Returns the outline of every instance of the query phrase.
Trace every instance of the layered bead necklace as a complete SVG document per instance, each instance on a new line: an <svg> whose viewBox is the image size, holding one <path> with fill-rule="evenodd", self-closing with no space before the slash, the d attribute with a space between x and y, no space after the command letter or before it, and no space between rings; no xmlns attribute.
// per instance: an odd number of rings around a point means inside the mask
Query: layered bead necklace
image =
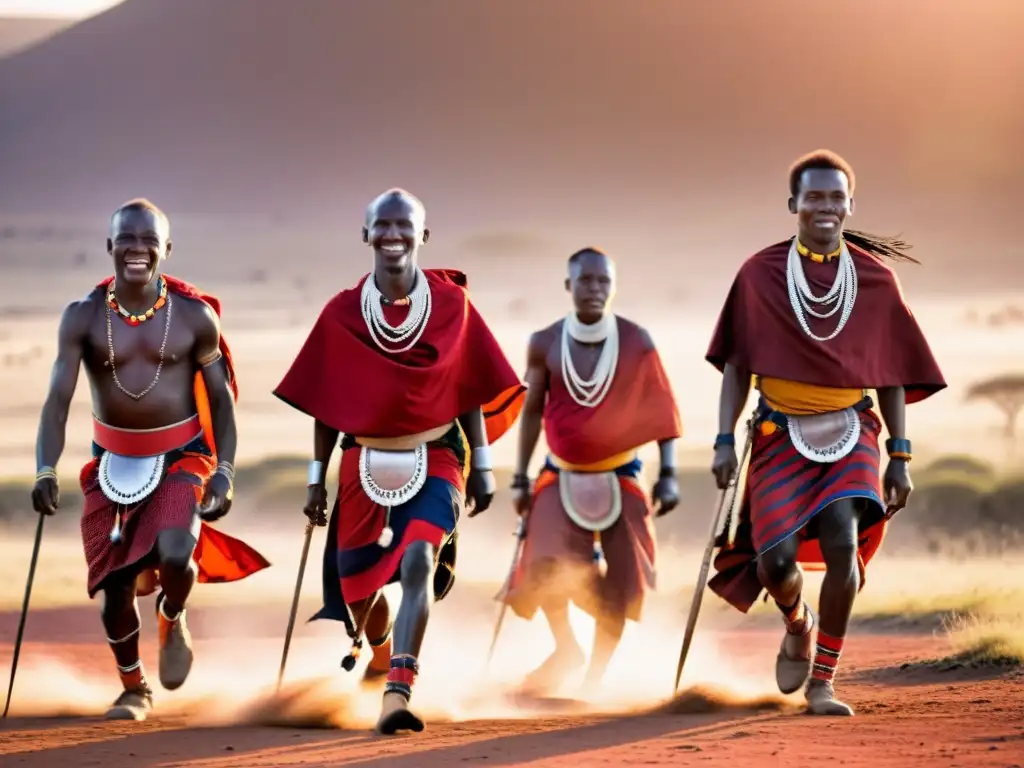
<svg viewBox="0 0 1024 768"><path fill-rule="evenodd" d="M166 346L168 341L172 310L172 301L167 289L167 285L163 278L159 278L160 284L157 300L152 308L143 313L137 315L129 312L117 302L114 291L115 287L112 281L109 287L105 304L108 348L108 361L115 383L119 390L136 401L140 400L154 388L158 382L164 362ZM159 360L155 375L151 383L140 393L134 393L126 389L120 381L116 371L112 327L112 312L116 311L129 326L136 327L155 316L156 312L166 305L167 310L163 338L159 352Z"/></svg>
<svg viewBox="0 0 1024 768"><path fill-rule="evenodd" d="M843 329L851 316L857 296L858 282L856 268L845 241L841 242L836 277L830 290L822 296L815 296L806 278L802 264L798 239L794 238L788 257L786 274L788 293L795 316L803 331L811 338L820 342L828 341L836 337ZM816 335L810 328L807 315L822 319L830 318L840 311L840 316L835 330L829 335L824 337ZM820 312L814 307L834 303L830 310Z"/></svg>
<svg viewBox="0 0 1024 768"><path fill-rule="evenodd" d="M384 314L385 297L377 287L372 273L365 279L361 293L361 312L371 337L380 349L390 354L398 354L409 350L420 340L431 315L432 296L426 277L422 270L417 266L415 271L413 288L407 297L398 303L408 303L409 309L406 318L396 326L391 325ZM399 347L394 346L411 339L405 346Z"/></svg>
<svg viewBox="0 0 1024 768"><path fill-rule="evenodd" d="M575 312L570 312L563 323L561 345L561 365L563 381L570 395L576 403L584 407L593 408L598 406L604 399L611 387L616 371L619 352L619 339L617 317L611 313L606 314L596 323L588 325L581 322ZM604 343L591 379L585 379L579 375L572 360L570 338L582 343L589 344Z"/></svg>

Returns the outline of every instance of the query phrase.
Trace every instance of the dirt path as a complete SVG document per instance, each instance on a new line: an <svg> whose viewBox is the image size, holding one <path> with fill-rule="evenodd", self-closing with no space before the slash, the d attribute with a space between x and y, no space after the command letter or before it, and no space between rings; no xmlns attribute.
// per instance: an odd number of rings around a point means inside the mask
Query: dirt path
<svg viewBox="0 0 1024 768"><path fill-rule="evenodd" d="M190 704L190 712L161 714L142 724L107 723L95 717L57 718L12 717L0 727L0 766L175 766L233 768L237 766L392 766L396 768L430 768L434 766L506 766L527 764L538 767L645 765L760 767L765 766L821 766L824 759L853 768L903 768L916 765L1008 768L1024 765L1024 686L1020 677L986 675L974 670L941 671L932 667L904 664L932 657L939 647L934 637L905 635L860 635L851 639L846 656L852 660L842 680L841 693L859 712L852 720L823 720L789 712L744 710L742 702L721 708L714 698L692 695L665 708L628 715L538 713L534 718L431 722L424 734L382 739L366 730L254 726L196 728L204 704ZM26 646L24 658L43 655L78 670L106 671L109 660L102 645L85 641L51 645L35 641ZM765 659L774 654L775 636L753 630L744 635L747 644L767 648ZM31 672L18 678L22 695L35 683ZM10 645L0 646L0 663L9 664Z"/></svg>
<svg viewBox="0 0 1024 768"><path fill-rule="evenodd" d="M818 766L825 755L835 765L903 768L916 765L1005 767L1024 764L1024 709L1020 704L1020 691L1001 681L957 686L920 686L887 692L888 706L868 705L877 694L851 686L849 699L863 708L854 720L824 722L799 715L759 714L656 715L610 718L597 716L461 723L433 726L421 735L384 740L365 733L268 728L187 729L175 720L154 720L137 726L78 720L14 721L6 728L0 749L0 764L42 766L282 766L382 765L397 768L428 768L458 765L602 766L647 765ZM1014 706L999 706L998 702L1016 695ZM815 741L825 749L824 755L810 751Z"/></svg>

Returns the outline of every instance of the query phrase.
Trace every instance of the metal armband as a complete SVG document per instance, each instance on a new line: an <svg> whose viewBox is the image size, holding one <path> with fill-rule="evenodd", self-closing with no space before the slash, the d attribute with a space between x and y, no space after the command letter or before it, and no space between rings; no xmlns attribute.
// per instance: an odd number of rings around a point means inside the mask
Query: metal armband
<svg viewBox="0 0 1024 768"><path fill-rule="evenodd" d="M314 460L309 463L307 473L307 487L310 487L323 484L323 472L324 466L322 462Z"/></svg>
<svg viewBox="0 0 1024 768"><path fill-rule="evenodd" d="M214 364L222 359L223 355L219 348L210 355L205 358L198 360L200 366L204 368Z"/></svg>
<svg viewBox="0 0 1024 768"><path fill-rule="evenodd" d="M490 447L486 445L472 448L471 468L478 471L493 471L493 465L490 451Z"/></svg>

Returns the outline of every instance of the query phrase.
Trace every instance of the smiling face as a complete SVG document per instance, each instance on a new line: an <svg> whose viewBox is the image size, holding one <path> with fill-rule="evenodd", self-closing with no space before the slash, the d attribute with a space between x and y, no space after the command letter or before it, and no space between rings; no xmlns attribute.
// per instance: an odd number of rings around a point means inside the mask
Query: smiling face
<svg viewBox="0 0 1024 768"><path fill-rule="evenodd" d="M790 212L797 214L799 239L806 246L819 253L828 253L839 247L843 227L846 219L853 211L853 199L850 194L848 177L842 170L831 168L808 168L801 174L798 195L789 201Z"/></svg>
<svg viewBox="0 0 1024 768"><path fill-rule="evenodd" d="M363 238L374 250L376 267L392 274L399 274L405 272L415 265L419 247L429 239L429 232L425 226L425 216L422 206L415 200L400 193L384 197L373 204L368 211L366 225L363 230Z"/></svg>
<svg viewBox="0 0 1024 768"><path fill-rule="evenodd" d="M106 246L114 261L115 278L118 283L125 284L145 285L155 280L159 274L161 261L169 255L172 246L169 236L169 227L165 218L154 211L146 209L129 208L117 212L111 222L111 233Z"/></svg>

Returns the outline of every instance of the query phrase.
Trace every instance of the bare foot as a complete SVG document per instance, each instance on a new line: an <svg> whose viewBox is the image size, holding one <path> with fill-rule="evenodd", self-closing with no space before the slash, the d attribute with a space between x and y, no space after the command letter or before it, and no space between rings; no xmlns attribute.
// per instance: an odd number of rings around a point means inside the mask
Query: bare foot
<svg viewBox="0 0 1024 768"><path fill-rule="evenodd" d="M801 689L807 682L811 675L814 649L814 637L813 633L814 615L807 605L805 622L801 632L797 634L787 631L783 639L776 661L776 679L779 690L785 694L791 694Z"/></svg>
<svg viewBox="0 0 1024 768"><path fill-rule="evenodd" d="M124 690L105 714L105 719L112 720L125 720L144 721L152 709L152 691L145 683L138 688L131 690Z"/></svg>
<svg viewBox="0 0 1024 768"><path fill-rule="evenodd" d="M184 609L174 620L168 620L161 611L158 602L158 619L160 644L159 651L159 678L162 686L168 690L176 690L185 682L191 669L194 657L191 639L186 622L186 613Z"/></svg>
<svg viewBox="0 0 1024 768"><path fill-rule="evenodd" d="M808 714L827 716L853 716L854 712L851 707L835 698L834 688L831 683L813 679L807 686L806 697L808 704Z"/></svg>
<svg viewBox="0 0 1024 768"><path fill-rule="evenodd" d="M534 696L542 696L551 695L558 691L568 676L582 668L585 662L584 654L578 644L564 649L558 648L535 670L526 677L520 689L522 693Z"/></svg>
<svg viewBox="0 0 1024 768"><path fill-rule="evenodd" d="M386 692L383 697L382 712L375 729L378 733L384 735L394 735L397 731L408 730L415 732L421 732L425 728L423 721L408 708L408 700L401 693Z"/></svg>

